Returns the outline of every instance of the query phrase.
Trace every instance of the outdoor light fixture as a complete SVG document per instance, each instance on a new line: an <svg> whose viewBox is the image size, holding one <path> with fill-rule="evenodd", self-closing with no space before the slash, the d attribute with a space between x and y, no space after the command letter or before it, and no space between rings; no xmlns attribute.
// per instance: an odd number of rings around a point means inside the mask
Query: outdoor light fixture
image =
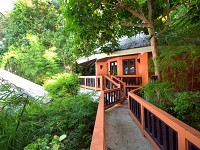
<svg viewBox="0 0 200 150"><path fill-rule="evenodd" d="M137 59L137 62L140 63L140 59Z"/></svg>

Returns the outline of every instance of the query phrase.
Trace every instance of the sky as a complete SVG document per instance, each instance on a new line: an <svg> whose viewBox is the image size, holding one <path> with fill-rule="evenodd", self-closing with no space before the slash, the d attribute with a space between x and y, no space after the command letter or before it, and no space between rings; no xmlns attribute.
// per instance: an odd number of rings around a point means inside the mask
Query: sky
<svg viewBox="0 0 200 150"><path fill-rule="evenodd" d="M14 1L17 1L15 0L0 0L0 12L3 13L8 10L12 10L14 5Z"/></svg>

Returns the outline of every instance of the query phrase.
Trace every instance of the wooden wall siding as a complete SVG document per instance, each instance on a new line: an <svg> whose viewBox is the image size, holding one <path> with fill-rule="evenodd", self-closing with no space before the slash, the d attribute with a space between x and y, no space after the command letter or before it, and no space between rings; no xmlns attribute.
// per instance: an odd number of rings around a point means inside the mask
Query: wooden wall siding
<svg viewBox="0 0 200 150"><path fill-rule="evenodd" d="M179 120L162 110L143 99L135 94L133 93L138 92L139 88L130 92L129 93L129 98L128 96L129 104L128 102L129 113L131 116L135 121L141 130L142 134L147 138L154 148L156 150L199 150L200 148L200 132L191 127ZM138 110L140 111L141 115L141 121L142 122L138 121ZM140 105L140 109L138 109L138 105L137 103L141 104ZM135 102L131 101L133 100L137 102ZM132 106L135 105L137 106Z"/></svg>
<svg viewBox="0 0 200 150"><path fill-rule="evenodd" d="M138 75L142 77L142 83L144 86L147 82L148 84L148 80L150 76L149 77L148 65L148 61L149 57L148 59L148 53L142 53L144 54L139 54L138 57L139 60L140 58L140 63L138 63Z"/></svg>
<svg viewBox="0 0 200 150"><path fill-rule="evenodd" d="M97 61L96 64L96 75L102 76L103 75L108 75L107 72L108 72L107 69L107 62L101 62ZM102 66L102 67L101 68L101 66Z"/></svg>
<svg viewBox="0 0 200 150"><path fill-rule="evenodd" d="M111 75L110 72L110 62L117 61L117 75L122 76L123 74L123 60L131 59L135 59L136 75L136 76L140 76L144 79L142 79L142 83L144 86L147 82L148 83L149 74L148 71L148 55L150 55L146 52L142 54L136 54L132 55L124 56L117 57L104 59L103 61L99 60L97 61L96 66L96 75ZM140 62L137 61L137 59L140 59Z"/></svg>

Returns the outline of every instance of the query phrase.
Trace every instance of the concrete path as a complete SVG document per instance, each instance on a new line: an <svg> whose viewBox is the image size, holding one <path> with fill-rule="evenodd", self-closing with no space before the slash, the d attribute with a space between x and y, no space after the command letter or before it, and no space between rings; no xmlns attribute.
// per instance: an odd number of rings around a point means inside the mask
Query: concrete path
<svg viewBox="0 0 200 150"><path fill-rule="evenodd" d="M116 105L113 107L105 111L106 132L106 144L107 150L153 150L152 146L150 144L145 137L141 134L140 130L134 121L130 116L128 113L128 106L127 101L122 105Z"/></svg>

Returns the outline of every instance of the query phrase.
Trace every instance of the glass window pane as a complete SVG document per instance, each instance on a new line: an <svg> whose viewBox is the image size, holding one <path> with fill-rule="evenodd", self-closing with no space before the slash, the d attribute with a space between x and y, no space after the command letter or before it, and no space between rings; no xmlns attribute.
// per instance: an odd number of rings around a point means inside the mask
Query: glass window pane
<svg viewBox="0 0 200 150"><path fill-rule="evenodd" d="M131 60L130 61L130 65L129 68L130 66L129 73L131 74L135 74L135 59Z"/></svg>
<svg viewBox="0 0 200 150"><path fill-rule="evenodd" d="M117 62L116 61L114 62L110 62L110 74L113 75L117 75Z"/></svg>
<svg viewBox="0 0 200 150"><path fill-rule="evenodd" d="M123 74L128 74L128 61L127 60L123 60Z"/></svg>
<svg viewBox="0 0 200 150"><path fill-rule="evenodd" d="M123 60L123 73L124 75L131 74L136 74L135 69L135 59L132 59L128 60Z"/></svg>

